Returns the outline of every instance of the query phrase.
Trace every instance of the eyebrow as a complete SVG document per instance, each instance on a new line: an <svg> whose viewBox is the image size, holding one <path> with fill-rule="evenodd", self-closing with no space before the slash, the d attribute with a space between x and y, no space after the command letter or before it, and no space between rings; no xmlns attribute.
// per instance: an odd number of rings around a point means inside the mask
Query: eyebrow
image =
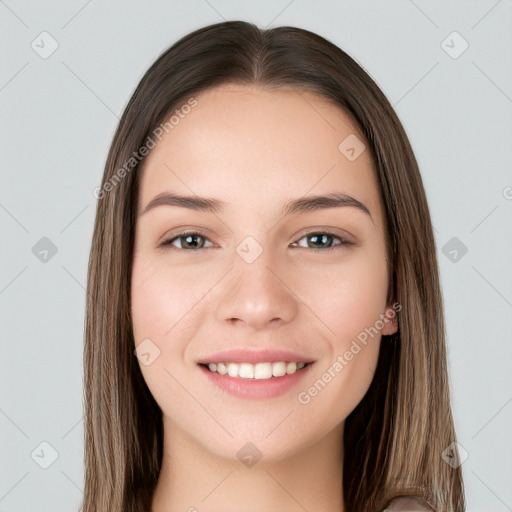
<svg viewBox="0 0 512 512"><path fill-rule="evenodd" d="M286 216L297 213L304 213L322 209L337 207L354 207L371 217L369 209L360 201L346 194L340 193L332 193L334 194L309 196L289 201L283 206L282 215ZM223 211L228 204L218 199L195 196L188 196L171 193L163 193L158 195L149 202L139 215L140 216L159 206L176 206L204 212L219 213Z"/></svg>

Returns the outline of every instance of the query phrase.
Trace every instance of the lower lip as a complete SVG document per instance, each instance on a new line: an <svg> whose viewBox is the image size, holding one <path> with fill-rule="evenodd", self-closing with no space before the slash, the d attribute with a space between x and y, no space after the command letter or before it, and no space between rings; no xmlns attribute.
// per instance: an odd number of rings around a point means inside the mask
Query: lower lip
<svg viewBox="0 0 512 512"><path fill-rule="evenodd" d="M292 389L309 371L313 363L292 374L279 377L274 377L267 379L246 379L238 377L231 377L227 375L221 375L215 372L212 372L200 364L200 368L212 382L224 391L236 397L250 399L263 399L274 398L284 394Z"/></svg>

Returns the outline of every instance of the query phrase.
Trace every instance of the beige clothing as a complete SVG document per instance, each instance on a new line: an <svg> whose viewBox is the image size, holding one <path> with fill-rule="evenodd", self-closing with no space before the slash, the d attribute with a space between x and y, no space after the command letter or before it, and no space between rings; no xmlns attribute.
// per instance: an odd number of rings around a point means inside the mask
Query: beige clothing
<svg viewBox="0 0 512 512"><path fill-rule="evenodd" d="M391 504L382 512L434 512L432 508L426 503L422 499L410 496L411 497L403 497L392 500Z"/></svg>

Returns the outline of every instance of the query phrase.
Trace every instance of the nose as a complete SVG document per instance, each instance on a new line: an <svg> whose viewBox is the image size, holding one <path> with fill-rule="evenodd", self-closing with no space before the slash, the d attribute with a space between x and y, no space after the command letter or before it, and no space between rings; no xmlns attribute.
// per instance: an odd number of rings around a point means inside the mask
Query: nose
<svg viewBox="0 0 512 512"><path fill-rule="evenodd" d="M255 330L259 330L284 324L290 322L296 317L299 307L299 300L293 292L293 284L287 282L291 279L286 272L280 271L276 265L271 265L271 255L263 251L259 258L252 263L248 263L235 254L234 267L217 291L216 310L216 317L218 321L235 325L245 325Z"/></svg>

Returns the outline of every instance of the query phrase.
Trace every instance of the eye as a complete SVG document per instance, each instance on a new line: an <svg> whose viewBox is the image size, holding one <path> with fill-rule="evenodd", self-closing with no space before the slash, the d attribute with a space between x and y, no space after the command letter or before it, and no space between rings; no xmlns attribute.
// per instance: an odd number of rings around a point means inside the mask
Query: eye
<svg viewBox="0 0 512 512"><path fill-rule="evenodd" d="M211 247L214 245L208 238L200 233L194 232L190 232L188 233L182 233L172 238L162 242L160 245L163 246L172 246L178 249L187 250L196 250ZM208 243L211 245L206 245Z"/></svg>
<svg viewBox="0 0 512 512"><path fill-rule="evenodd" d="M310 233L304 236L296 242L292 243L290 246L306 248L322 251L334 250L353 243L332 233L324 232L316 232ZM181 233L169 239L162 242L160 246L172 246L177 249L193 251L215 246L206 236L198 232L189 232L187 233Z"/></svg>
<svg viewBox="0 0 512 512"><path fill-rule="evenodd" d="M349 241L331 233L325 232L316 232L314 233L310 233L293 243L292 246L296 246L324 251L327 250L335 250L338 245L340 249L342 246L352 244Z"/></svg>

